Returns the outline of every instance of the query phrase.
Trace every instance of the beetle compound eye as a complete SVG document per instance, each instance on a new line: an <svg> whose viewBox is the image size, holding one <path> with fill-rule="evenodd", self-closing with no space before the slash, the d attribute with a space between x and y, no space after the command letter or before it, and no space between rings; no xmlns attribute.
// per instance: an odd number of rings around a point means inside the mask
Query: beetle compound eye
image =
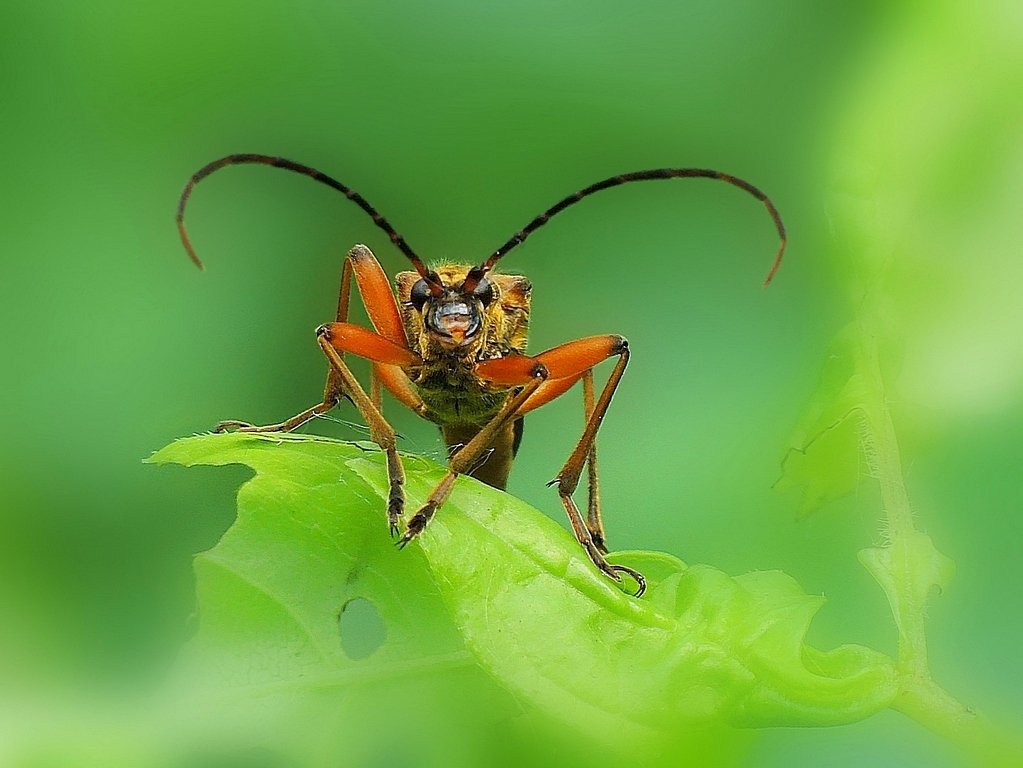
<svg viewBox="0 0 1023 768"><path fill-rule="evenodd" d="M485 278L481 278L477 284L473 291L473 296L479 300L485 308L494 300L494 291L491 282Z"/></svg>
<svg viewBox="0 0 1023 768"><path fill-rule="evenodd" d="M419 279L413 286L410 293L410 301L417 311L421 311L426 302L431 295L430 287L425 279Z"/></svg>

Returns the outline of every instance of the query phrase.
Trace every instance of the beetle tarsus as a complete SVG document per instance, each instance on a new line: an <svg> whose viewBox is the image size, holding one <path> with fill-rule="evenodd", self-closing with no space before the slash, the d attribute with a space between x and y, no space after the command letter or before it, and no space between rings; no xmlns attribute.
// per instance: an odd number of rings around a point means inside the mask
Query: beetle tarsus
<svg viewBox="0 0 1023 768"><path fill-rule="evenodd" d="M243 431L253 431L259 428L250 423L236 420L224 420L215 425L211 432L216 433L224 433L230 430Z"/></svg>
<svg viewBox="0 0 1023 768"><path fill-rule="evenodd" d="M388 502L388 507L387 511L388 517L388 525L391 537L396 539L400 534L400 520L403 514L404 508L404 499L399 490L398 495L392 495Z"/></svg>
<svg viewBox="0 0 1023 768"><path fill-rule="evenodd" d="M422 532L433 516L436 511L437 505L432 502L428 502L410 519L405 533L397 544L400 549L402 549Z"/></svg>
<svg viewBox="0 0 1023 768"><path fill-rule="evenodd" d="M607 563L608 570L604 571L611 578L620 583L622 580L618 573L624 573L630 576L637 584L637 591L632 593L632 597L637 598L641 597L645 593L647 586L646 579L642 574L635 570L626 566Z"/></svg>

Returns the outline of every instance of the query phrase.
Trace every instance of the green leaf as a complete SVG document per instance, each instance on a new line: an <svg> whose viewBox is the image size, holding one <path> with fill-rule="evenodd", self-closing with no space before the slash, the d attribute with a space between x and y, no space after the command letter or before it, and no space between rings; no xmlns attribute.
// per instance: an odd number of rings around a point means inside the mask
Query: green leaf
<svg viewBox="0 0 1023 768"><path fill-rule="evenodd" d="M511 496L461 477L451 498L416 542L400 553L387 537L383 504L386 476L380 454L353 445L315 438L248 435L211 435L182 440L156 454L153 461L187 464L247 463L258 473L240 491L238 521L214 549L198 558L199 630L183 665L189 672L253 694L348 692L426 675L430 686L444 683L453 670L464 676L460 684L486 697L486 687L472 676L483 670L525 706L601 741L616 737L638 743L694 727L835 724L861 719L889 705L895 694L893 663L885 656L855 645L821 653L803 643L808 624L824 600L803 594L793 580L777 571L732 578L709 566L689 566L659 553L620 553L616 559L643 570L650 582L649 596L636 600L599 574L570 535L550 519ZM372 601L386 625L386 642L364 660L350 659L342 649L337 618L343 606L357 596ZM407 459L409 506L414 508L442 476L443 468L421 459Z"/></svg>
<svg viewBox="0 0 1023 768"><path fill-rule="evenodd" d="M182 440L153 455L151 462L191 465L247 464L257 472L238 492L238 519L214 548L195 558L199 629L182 653L173 681L178 700L193 701L219 732L207 740L190 732L189 742L207 743L216 755L224 750L223 742L238 749L255 745L304 757L309 764L326 764L322 758L342 750L349 765L402 763L414 758L418 764L471 765L485 735L479 727L517 715L522 709L478 667L451 622L420 550L397 551L388 535L379 497L346 463L364 454L361 446L307 437L223 435Z"/></svg>

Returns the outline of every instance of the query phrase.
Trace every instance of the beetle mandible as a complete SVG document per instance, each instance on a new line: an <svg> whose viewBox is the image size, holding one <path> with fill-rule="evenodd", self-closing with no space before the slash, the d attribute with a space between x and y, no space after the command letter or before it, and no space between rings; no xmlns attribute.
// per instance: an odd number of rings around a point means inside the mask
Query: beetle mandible
<svg viewBox="0 0 1023 768"><path fill-rule="evenodd" d="M402 548L421 533L447 499L459 474L468 474L503 490L522 437L524 416L582 382L586 427L554 481L576 538L598 570L618 583L625 573L637 582L636 597L645 591L645 578L633 568L609 562L596 469L596 435L629 360L629 344L622 335L606 334L570 341L536 355L526 354L531 284L525 277L494 272L498 261L557 214L593 193L630 182L682 178L709 178L736 186L765 204L781 241L764 285L771 282L786 250L786 231L776 207L766 195L746 180L714 170L697 168L664 168L626 173L604 179L567 196L539 214L478 265L442 264L429 268L398 233L358 192L316 169L284 158L258 154L232 154L207 164L192 176L181 194L176 219L182 242L196 266L203 267L184 226L185 207L197 182L229 165L262 164L298 173L337 190L363 210L409 260L416 271L398 273L393 294L386 275L368 246L355 244L344 261L336 320L316 328L316 340L330 364L322 401L280 423L262 426L232 420L219 423L213 431L290 432L349 398L368 425L372 440L385 452L389 487L386 512L388 528ZM449 451L448 472L402 529L405 476L393 429L382 414L381 386L418 415L438 425ZM347 322L352 276L374 330ZM367 394L344 361L345 352L371 361L371 394ZM585 519L572 498L585 465L588 475L588 505ZM599 395L595 395L593 368L611 358L618 358Z"/></svg>

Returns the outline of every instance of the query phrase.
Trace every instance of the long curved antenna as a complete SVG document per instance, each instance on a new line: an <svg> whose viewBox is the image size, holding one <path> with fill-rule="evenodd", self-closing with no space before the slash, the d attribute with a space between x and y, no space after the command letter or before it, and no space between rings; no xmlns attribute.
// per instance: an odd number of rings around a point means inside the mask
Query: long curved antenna
<svg viewBox="0 0 1023 768"><path fill-rule="evenodd" d="M778 212L771 200L759 189L743 179L714 170L694 168L663 168L628 173L615 176L597 182L566 197L537 216L498 249L484 262L470 271L463 285L463 290L472 291L482 277L493 268L497 261L522 242L533 232L545 224L549 219L593 193L630 182L678 178L708 178L722 181L740 188L764 203L775 224L781 242L774 261L764 281L764 286L771 282L782 260L787 241L784 225Z"/></svg>
<svg viewBox="0 0 1023 768"><path fill-rule="evenodd" d="M432 287L436 284L438 292L440 288L439 281L397 231L360 194L333 178L311 167L284 158L259 154L232 154L211 162L192 175L182 192L177 209L176 221L183 245L196 266L203 270L203 264L192 245L184 223L185 208L195 185L210 174L226 166L242 164L260 164L280 168L306 176L341 193L367 213L378 227L387 233L391 241L411 262L416 270Z"/></svg>

